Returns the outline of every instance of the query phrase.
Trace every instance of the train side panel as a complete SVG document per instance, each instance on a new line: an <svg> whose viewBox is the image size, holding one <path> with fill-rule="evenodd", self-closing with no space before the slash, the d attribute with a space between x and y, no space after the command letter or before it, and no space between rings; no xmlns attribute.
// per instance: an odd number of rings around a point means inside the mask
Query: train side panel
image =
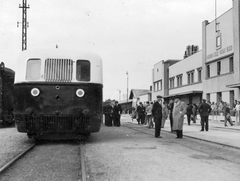
<svg viewBox="0 0 240 181"><path fill-rule="evenodd" d="M13 116L13 102L14 98L13 94L14 88L14 71L5 67L3 69L1 66L0 75L0 93L1 91L0 100L0 118L3 122L3 124L12 124L14 123ZM4 67L4 64L3 65Z"/></svg>

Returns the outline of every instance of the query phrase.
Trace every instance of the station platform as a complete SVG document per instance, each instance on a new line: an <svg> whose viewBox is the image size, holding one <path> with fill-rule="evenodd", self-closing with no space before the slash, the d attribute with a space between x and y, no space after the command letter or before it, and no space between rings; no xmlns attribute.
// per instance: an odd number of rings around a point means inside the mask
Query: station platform
<svg viewBox="0 0 240 181"><path fill-rule="evenodd" d="M237 123L233 126L230 126L229 122L228 125L229 126L225 126L221 119L212 121L211 116L209 118L209 131L200 131L201 129L200 119L198 116L196 123L192 123L192 121L190 127L187 123L187 119L185 115L183 130L183 137L185 136L196 139L219 144L225 146L234 147L232 148L240 149L240 127ZM121 120L122 124L125 123L130 123L137 124L137 120L135 119L132 120L131 116L126 114L121 115ZM170 121L168 118L165 123L165 125L162 129L163 132L170 132ZM140 125L138 126L146 127L147 130L148 128L144 125ZM154 129L150 129L153 131L153 136L154 134Z"/></svg>

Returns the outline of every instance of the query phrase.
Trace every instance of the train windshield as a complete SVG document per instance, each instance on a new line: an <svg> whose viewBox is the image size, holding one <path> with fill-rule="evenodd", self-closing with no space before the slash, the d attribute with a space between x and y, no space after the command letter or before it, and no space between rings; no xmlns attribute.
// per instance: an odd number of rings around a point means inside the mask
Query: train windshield
<svg viewBox="0 0 240 181"><path fill-rule="evenodd" d="M90 81L90 66L91 66L89 61L87 60L77 60L77 64L76 65L77 67L76 72L77 70L76 75L76 77L78 81Z"/></svg>
<svg viewBox="0 0 240 181"><path fill-rule="evenodd" d="M27 62L26 80L39 80L40 78L41 62L41 60L39 59L29 59Z"/></svg>

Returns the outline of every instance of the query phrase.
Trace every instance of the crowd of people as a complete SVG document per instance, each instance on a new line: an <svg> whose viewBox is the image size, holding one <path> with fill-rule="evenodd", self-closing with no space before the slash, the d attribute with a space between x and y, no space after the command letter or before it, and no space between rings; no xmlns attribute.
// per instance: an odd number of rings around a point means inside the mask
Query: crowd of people
<svg viewBox="0 0 240 181"><path fill-rule="evenodd" d="M228 103L221 101L218 103L207 101L204 98L198 105L194 103L190 103L186 104L185 102L181 101L180 96L176 96L170 99L169 103L164 102L159 94L156 101L152 102L147 101L146 103L139 102L136 107L132 111L132 119L136 119L139 125L145 125L149 129L155 128L155 137L160 138L161 128L164 128L166 120L169 118L170 122L171 132L176 133L177 137L175 138L183 138L183 129L184 115L188 116L187 117L187 122L190 127L191 123L196 123L197 116L199 113L201 120L201 131L209 131L209 115L215 116L219 115L223 115L225 119L224 124L226 127L228 123L232 126L234 125L230 115L234 114L236 116L236 120L239 120L240 106L240 101L235 101L232 110ZM121 106L117 101L111 102L104 106L105 122L105 126L115 126L120 127L121 123L121 115L123 111Z"/></svg>
<svg viewBox="0 0 240 181"><path fill-rule="evenodd" d="M120 119L121 121L122 108L120 104L118 104L118 101L116 101L112 102L114 103L110 102L105 106L103 111L105 116L105 125L108 126L115 126L119 127L121 126L121 122Z"/></svg>
<svg viewBox="0 0 240 181"><path fill-rule="evenodd" d="M197 116L199 113L201 120L201 131L209 131L209 116L211 115L215 116L219 115L223 115L225 119L224 124L226 127L228 123L232 126L234 125L230 115L234 112L236 116L236 120L240 119L239 118L240 106L240 101L235 101L232 109L230 109L230 105L228 103L221 101L218 103L212 103L203 99L198 105L194 103L190 103L186 104L185 102L181 101L180 96L176 96L170 100L168 104L162 100L162 96L157 96L157 100L153 102L148 101L143 104L141 101L133 111L132 118L137 120L138 124L146 125L147 128L150 129L155 127L155 137L160 137L161 128L164 128L165 122L169 117L170 122L171 132L177 133L177 138L183 138L183 133L182 131L183 127L184 115L186 114L188 124L190 127L191 123L196 123Z"/></svg>

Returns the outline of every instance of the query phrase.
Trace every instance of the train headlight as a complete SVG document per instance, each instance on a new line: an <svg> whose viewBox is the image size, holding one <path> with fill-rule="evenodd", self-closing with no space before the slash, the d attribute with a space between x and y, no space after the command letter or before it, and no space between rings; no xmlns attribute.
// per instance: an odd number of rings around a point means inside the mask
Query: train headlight
<svg viewBox="0 0 240 181"><path fill-rule="evenodd" d="M31 91L32 96L36 97L37 96L40 94L40 90L37 88L33 88Z"/></svg>
<svg viewBox="0 0 240 181"><path fill-rule="evenodd" d="M83 97L85 93L83 89L79 89L76 91L76 95L79 97Z"/></svg>

